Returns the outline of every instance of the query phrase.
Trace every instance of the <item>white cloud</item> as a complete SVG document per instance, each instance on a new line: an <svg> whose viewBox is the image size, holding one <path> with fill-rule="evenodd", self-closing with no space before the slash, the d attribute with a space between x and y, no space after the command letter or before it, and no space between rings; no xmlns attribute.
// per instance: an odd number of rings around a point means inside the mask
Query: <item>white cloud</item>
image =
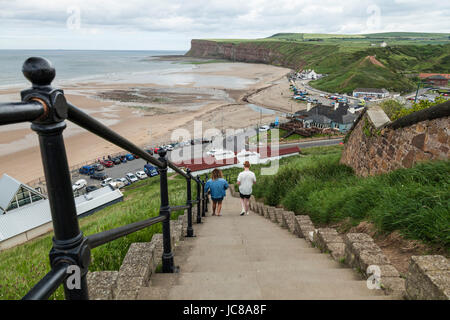
<svg viewBox="0 0 450 320"><path fill-rule="evenodd" d="M450 3L444 1L430 0L426 2L426 9L423 1L389 0L352 0L346 1L324 0L309 1L301 0L227 0L194 0L190 1L174 0L169 1L157 0L62 0L57 1L43 0L0 0L0 48L95 48L102 49L117 48L122 44L134 44L131 49L188 49L191 38L212 38L265 37L277 32L354 33L393 31L450 32ZM68 8L79 7L80 17L80 28L67 29L67 20L71 17ZM379 8L380 20L370 18L374 11L370 8Z"/></svg>

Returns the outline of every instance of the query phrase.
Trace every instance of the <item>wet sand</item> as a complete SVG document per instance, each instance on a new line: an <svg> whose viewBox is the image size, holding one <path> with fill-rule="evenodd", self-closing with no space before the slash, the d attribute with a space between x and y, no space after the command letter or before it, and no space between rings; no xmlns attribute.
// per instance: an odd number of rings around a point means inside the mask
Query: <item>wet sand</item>
<svg viewBox="0 0 450 320"><path fill-rule="evenodd" d="M67 100L139 146L155 146L176 140L170 138L173 130L183 128L193 134L193 121L201 121L203 131L212 128L223 129L232 128L236 129L258 124L262 115L262 123L270 123L283 112L290 112L289 85L285 76L291 70L283 68L260 64L232 63L199 64L194 70L187 72L180 72L177 76L191 80L174 86L160 85L149 82L128 84L120 83L77 83L70 87L63 87ZM26 183L43 175L37 135L30 129L30 124L18 124L0 127L0 175L6 173L15 178ZM64 132L65 143L70 167L113 153L123 151L117 147L67 121L67 128ZM0 90L0 101L19 100L19 89L14 89ZM273 114L261 114L247 106L248 102L278 111Z"/></svg>

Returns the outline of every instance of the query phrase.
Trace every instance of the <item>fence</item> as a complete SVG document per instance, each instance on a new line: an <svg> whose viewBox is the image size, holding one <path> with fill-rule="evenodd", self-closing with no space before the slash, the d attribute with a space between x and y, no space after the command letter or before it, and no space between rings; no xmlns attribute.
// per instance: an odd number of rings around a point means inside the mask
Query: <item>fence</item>
<svg viewBox="0 0 450 320"><path fill-rule="evenodd" d="M23 299L29 300L48 299L62 283L64 288L66 300L85 300L89 299L86 277L91 257L90 253L91 249L158 223L162 223L163 239L162 272L167 273L176 272L171 249L170 221L171 211L188 210L187 238L195 235L192 225L192 206L197 203L197 223L200 223L207 209L207 199L204 192L205 182L198 177L193 177L189 169L185 172L167 159L165 150L160 149L156 158L116 133L75 106L66 101L63 90L52 88L51 83L55 76L55 70L49 61L43 58L31 57L24 62L22 70L25 77L32 83L32 87L21 92L22 102L0 103L0 125L31 122L31 129L38 134L42 160L54 231L53 246L49 253L51 269L26 295ZM79 227L72 188L71 178L62 133L66 126L66 119L118 146L141 157L158 168L160 180L160 190L161 204L158 216L85 237ZM187 180L187 196L186 205L170 206L169 201L167 171L169 167ZM80 271L81 279L79 288L68 287L66 281L69 275L68 270L72 268L76 265ZM195 200L192 199L191 185L193 179L197 185L197 196Z"/></svg>

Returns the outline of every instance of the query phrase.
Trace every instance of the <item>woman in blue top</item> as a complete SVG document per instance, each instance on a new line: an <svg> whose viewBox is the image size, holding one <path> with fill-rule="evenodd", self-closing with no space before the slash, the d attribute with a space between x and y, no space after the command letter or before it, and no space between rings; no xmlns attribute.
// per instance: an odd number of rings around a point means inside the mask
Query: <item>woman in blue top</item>
<svg viewBox="0 0 450 320"><path fill-rule="evenodd" d="M212 216L216 215L216 205L217 207L217 216L221 216L222 201L226 194L226 190L228 187L228 182L224 179L221 171L215 168L212 172L212 179L209 179L205 185L205 192L206 194L210 191L213 204L213 211Z"/></svg>

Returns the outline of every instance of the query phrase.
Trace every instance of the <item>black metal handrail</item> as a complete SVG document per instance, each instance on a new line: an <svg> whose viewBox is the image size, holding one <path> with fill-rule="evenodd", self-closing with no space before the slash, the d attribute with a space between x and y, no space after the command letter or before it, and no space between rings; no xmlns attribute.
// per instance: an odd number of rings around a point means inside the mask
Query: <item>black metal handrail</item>
<svg viewBox="0 0 450 320"><path fill-rule="evenodd" d="M173 255L171 248L170 222L171 212L182 210L188 211L187 237L193 237L192 216L192 206L197 203L197 220L199 224L207 209L207 198L204 194L204 182L198 177L193 177L189 169L185 172L166 158L166 150L160 149L156 158L104 125L67 101L62 90L53 88L51 84L55 76L55 70L49 61L43 58L33 57L25 60L22 71L26 78L32 83L32 87L21 92L22 102L0 103L0 125L32 121L31 128L38 133L42 160L47 187L54 233L53 246L49 253L51 269L47 275L43 278L24 296L24 300L48 299L60 285L64 285L66 300L82 300L89 299L86 277L91 257L90 250L106 243L148 227L157 223L162 223L163 240L162 271L168 273L176 272L178 268L174 266ZM118 146L141 157L158 168L160 180L160 190L161 204L158 216L85 237L79 227L73 195L71 180L62 133L66 126L66 119ZM169 206L167 171L169 167L187 180L187 196L186 205ZM68 276L67 272L70 266L78 266L81 276L81 288L70 289L65 282ZM197 199L192 201L191 186L192 179L197 183Z"/></svg>

